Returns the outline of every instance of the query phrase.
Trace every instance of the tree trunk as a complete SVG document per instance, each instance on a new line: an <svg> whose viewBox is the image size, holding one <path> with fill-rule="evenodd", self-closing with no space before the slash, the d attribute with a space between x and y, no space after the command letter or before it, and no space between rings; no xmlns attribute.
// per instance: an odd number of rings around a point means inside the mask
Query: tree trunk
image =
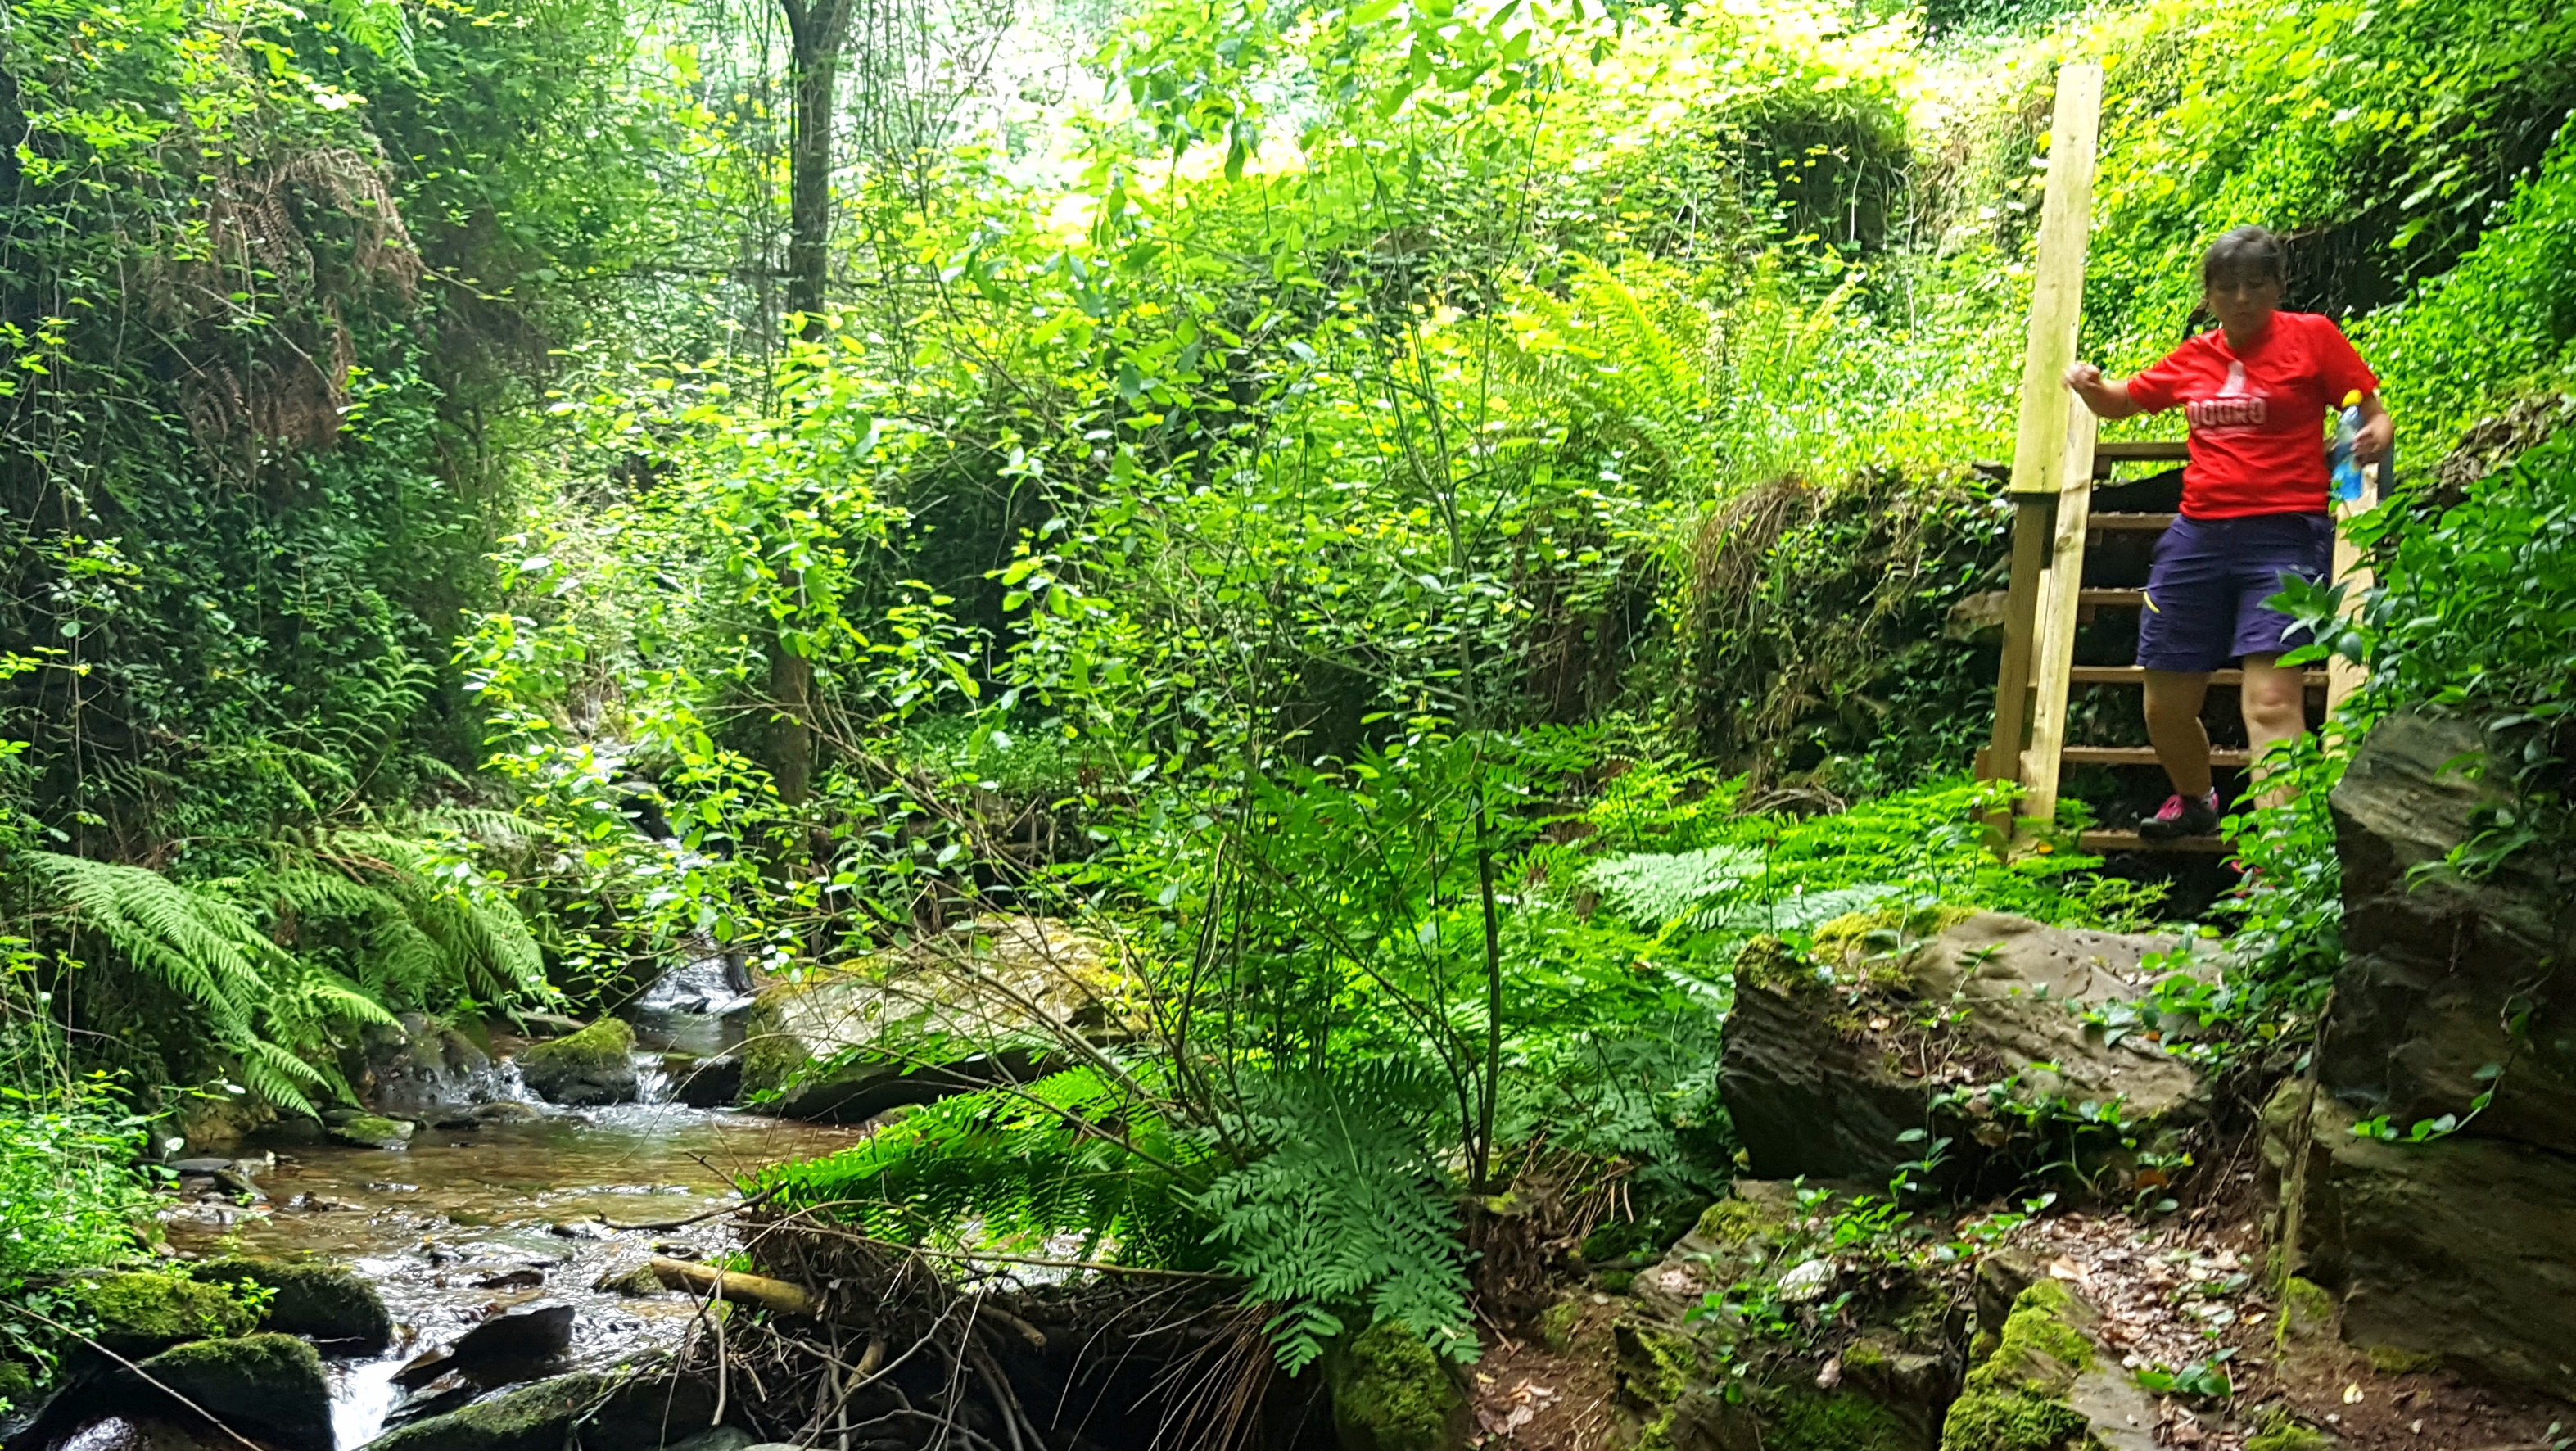
<svg viewBox="0 0 2576 1451"><path fill-rule="evenodd" d="M783 629L774 629L768 645L769 666L768 683L772 714L768 734L768 766L782 803L791 806L801 805L810 797L812 773L811 719L813 663L792 648ZM802 585L793 571L782 578L782 584L794 591Z"/></svg>
<svg viewBox="0 0 2576 1451"><path fill-rule="evenodd" d="M791 199L786 306L790 313L801 314L801 335L811 340L822 336L827 292L837 72L847 34L852 0L780 0L790 33L793 106L790 170ZM810 796L812 772L812 663L792 648L782 628L768 640L771 721L767 762L783 803L800 805ZM801 579L791 570L780 582L791 593L801 592Z"/></svg>
<svg viewBox="0 0 2576 1451"><path fill-rule="evenodd" d="M837 75L851 14L851 0L780 0L790 31L794 112L790 154L791 196L786 303L789 312L802 314L801 334L809 339L821 336L826 298Z"/></svg>

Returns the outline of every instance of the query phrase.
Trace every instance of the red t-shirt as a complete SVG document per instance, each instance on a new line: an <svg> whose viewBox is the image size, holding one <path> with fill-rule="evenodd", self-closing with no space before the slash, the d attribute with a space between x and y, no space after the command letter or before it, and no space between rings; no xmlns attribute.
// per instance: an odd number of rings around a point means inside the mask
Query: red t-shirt
<svg viewBox="0 0 2576 1451"><path fill-rule="evenodd" d="M2148 413L2184 406L2188 420L2190 459L2184 474L2183 514L2201 520L2272 514L2326 512L2329 478L2323 420L2350 392L2375 392L2379 382L2332 320L2317 314L2277 312L2255 345L2241 358L2231 348L2221 327L2196 336L2128 382L2129 397Z"/></svg>

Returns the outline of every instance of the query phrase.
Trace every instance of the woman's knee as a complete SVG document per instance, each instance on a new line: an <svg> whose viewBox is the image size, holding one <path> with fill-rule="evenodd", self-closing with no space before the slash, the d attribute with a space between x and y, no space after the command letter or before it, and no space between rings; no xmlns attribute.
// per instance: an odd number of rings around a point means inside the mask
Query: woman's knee
<svg viewBox="0 0 2576 1451"><path fill-rule="evenodd" d="M2304 680L2297 671L2249 671L2242 684L2242 710L2249 724L2268 727L2271 734L2292 734L2306 727Z"/></svg>

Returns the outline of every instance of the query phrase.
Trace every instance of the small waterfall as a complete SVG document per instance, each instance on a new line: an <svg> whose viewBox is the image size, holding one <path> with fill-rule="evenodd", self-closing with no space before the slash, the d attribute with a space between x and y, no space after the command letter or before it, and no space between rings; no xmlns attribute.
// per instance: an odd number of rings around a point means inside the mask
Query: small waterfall
<svg viewBox="0 0 2576 1451"><path fill-rule="evenodd" d="M639 1105L654 1106L666 1105L672 1102L673 1077L667 1070L661 1053L639 1051L630 1055L636 1076L638 1092L636 1101Z"/></svg>

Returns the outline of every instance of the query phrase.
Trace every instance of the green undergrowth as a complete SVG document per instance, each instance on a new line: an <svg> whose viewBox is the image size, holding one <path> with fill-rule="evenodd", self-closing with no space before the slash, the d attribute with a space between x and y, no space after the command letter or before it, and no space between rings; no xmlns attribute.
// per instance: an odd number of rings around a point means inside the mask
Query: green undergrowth
<svg viewBox="0 0 2576 1451"><path fill-rule="evenodd" d="M2092 875L2100 860L2062 849L2000 862L1986 845L1980 815L2010 800L1992 785L1952 779L1855 803L1845 810L1808 817L1740 810L1745 784L1694 775L1685 768L1641 762L1614 779L1584 819L1596 827L1602 855L1571 864L1583 883L1634 925L1697 961L1729 959L1735 946L1760 933L1805 937L1834 919L1876 907L1971 906L2061 925L2124 928L2138 926L2161 898L2161 887ZM1662 849L1643 849L1660 836Z"/></svg>

